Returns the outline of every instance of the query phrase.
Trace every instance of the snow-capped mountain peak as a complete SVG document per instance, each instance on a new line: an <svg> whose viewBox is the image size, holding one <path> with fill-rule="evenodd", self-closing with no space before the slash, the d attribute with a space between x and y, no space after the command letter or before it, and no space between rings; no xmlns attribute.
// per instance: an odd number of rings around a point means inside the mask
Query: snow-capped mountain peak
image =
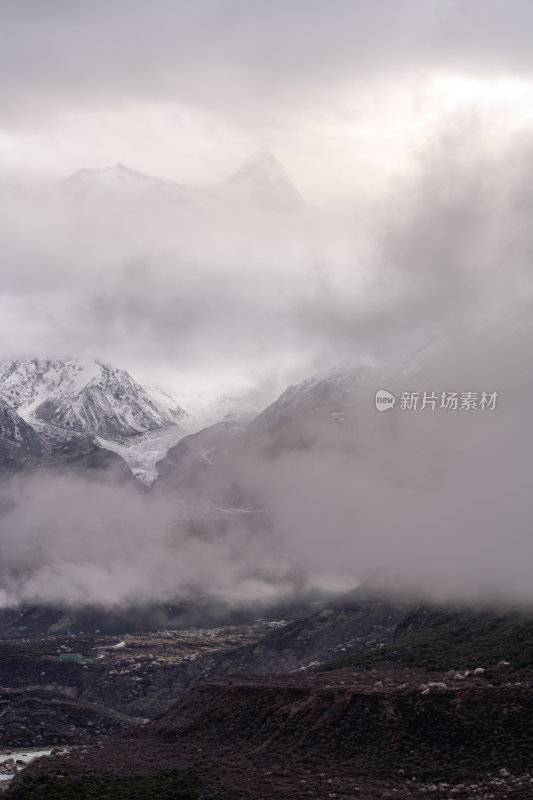
<svg viewBox="0 0 533 800"><path fill-rule="evenodd" d="M251 180L260 178L265 180L280 179L288 179L287 175L285 170L277 158L269 150L258 150L250 155L230 180L235 182L241 180Z"/></svg>
<svg viewBox="0 0 533 800"><path fill-rule="evenodd" d="M195 187L140 172L119 163L102 168L78 170L56 187L58 198L66 197L68 201L80 201L82 205L96 200L128 205L129 201L160 205L170 204L175 210L176 204L184 209L207 212L214 207L219 209L220 202L226 207L242 209L242 205L280 211L293 211L305 207L305 202L277 158L269 151L261 150L249 157L235 173L227 180L212 186Z"/></svg>
<svg viewBox="0 0 533 800"><path fill-rule="evenodd" d="M88 192L143 191L154 188L172 186L172 182L131 169L121 163L98 169L81 169L74 173L63 182L62 186L75 194Z"/></svg>
<svg viewBox="0 0 533 800"><path fill-rule="evenodd" d="M13 409L30 424L39 423L88 435L99 435L114 439L161 428L178 422L185 412L178 406L173 408L152 395L132 378L127 372L108 366L98 361L78 359L68 360L33 359L0 363L0 400Z"/></svg>
<svg viewBox="0 0 533 800"><path fill-rule="evenodd" d="M302 206L304 201L287 174L283 166L271 152L264 150L260 150L250 156L238 170L227 180L227 185L234 190L266 205L288 208Z"/></svg>

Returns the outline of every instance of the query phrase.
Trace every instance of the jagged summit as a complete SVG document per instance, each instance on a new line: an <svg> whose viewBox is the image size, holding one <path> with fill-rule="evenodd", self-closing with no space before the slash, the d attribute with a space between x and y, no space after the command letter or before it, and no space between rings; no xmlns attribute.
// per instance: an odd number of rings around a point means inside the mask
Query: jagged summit
<svg viewBox="0 0 533 800"><path fill-rule="evenodd" d="M259 150L250 156L238 170L230 178L227 183L236 190L244 193L266 205L273 205L283 207L297 207L303 205L303 199L291 181L284 168L277 158L269 150Z"/></svg>
<svg viewBox="0 0 533 800"><path fill-rule="evenodd" d="M75 172L63 182L63 186L71 190L107 190L136 189L168 185L172 182L131 169L120 162L111 166L95 169L81 169Z"/></svg>
<svg viewBox="0 0 533 800"><path fill-rule="evenodd" d="M295 209L304 206L304 201L279 161L270 151L260 150L250 156L230 178L221 184L201 188L189 186L171 180L155 177L132 169L121 163L98 169L80 169L59 185L73 197L135 196L152 200L156 198L163 200L209 204L215 202L231 200L250 202L255 205L283 210Z"/></svg>
<svg viewBox="0 0 533 800"><path fill-rule="evenodd" d="M98 435L113 439L158 429L178 422L184 412L179 406L172 407L153 396L126 372L106 365L99 361L86 359L57 360L45 359L12 360L0 364L0 402L13 409L29 424L39 428L45 425L87 435Z"/></svg>
<svg viewBox="0 0 533 800"><path fill-rule="evenodd" d="M285 171L279 160L275 157L271 151L264 149L259 149L249 156L230 180L237 180L241 177L246 178L258 176L265 177L270 177L275 174L284 177L288 179Z"/></svg>

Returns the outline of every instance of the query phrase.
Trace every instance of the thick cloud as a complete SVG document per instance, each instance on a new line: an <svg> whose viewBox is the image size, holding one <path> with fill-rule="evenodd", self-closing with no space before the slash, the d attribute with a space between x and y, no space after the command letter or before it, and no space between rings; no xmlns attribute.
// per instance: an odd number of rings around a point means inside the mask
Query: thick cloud
<svg viewBox="0 0 533 800"><path fill-rule="evenodd" d="M442 86L432 84L433 77L453 79L452 94L471 104L480 98L464 96L465 81L482 81L493 91L498 80L531 82L532 59L529 38L533 12L526 2L501 3L478 0L395 0L271 1L216 0L160 2L148 7L144 2L119 2L70 3L62 0L46 3L25 1L3 3L0 12L0 170L10 181L61 178L79 166L100 166L118 161L177 180L206 182L224 177L255 147L275 148L313 199L359 192L369 183L374 188L411 158L411 148L446 103ZM517 98L500 115L518 116L531 100Z"/></svg>
<svg viewBox="0 0 533 800"><path fill-rule="evenodd" d="M502 408L490 416L375 415L370 395L355 409L356 437L342 442L318 428L306 453L234 464L239 478L269 512L269 536L254 537L241 521L215 541L192 540L170 501L142 498L126 489L43 478L11 486L11 506L2 520L5 601L104 599L108 603L126 601L136 588L147 599L191 594L207 584L222 598L277 594L327 574L341 584L376 573L389 583L463 593L488 590L530 598L527 569L532 557L527 537L530 397L528 350L532 290L531 167L533 160L530 32L533 10L527 2L408 0L404 2L159 2L38 3L21 0L0 9L0 173L13 177L65 176L71 168L133 159L132 167L217 186L216 191L169 198L168 186L153 194L102 191L89 197L65 187L1 194L0 356L95 356L132 370L137 378L164 377L178 389L182 379L228 386L267 381L271 392L316 370L378 350L399 367L408 352L440 341L444 353L420 377L420 389L500 391ZM289 214L225 200L219 183L251 146L275 148L305 196L338 200Z"/></svg>
<svg viewBox="0 0 533 800"><path fill-rule="evenodd" d="M532 380L525 368L532 326L522 320L513 335L491 342L489 353L467 346L434 361L415 376L392 379L384 374L360 385L343 430L324 435L317 429L313 445L290 452L282 451L275 458L247 465L246 476L281 531L287 560L298 560L305 574L332 574L345 581L352 575L390 587L415 589L439 598L494 599L532 602L529 566L533 551L528 522L530 505L528 479L533 465L529 444ZM373 392L384 385L400 398L401 391L436 392L495 391L499 393L495 411L402 410L397 407L383 414L375 413Z"/></svg>
<svg viewBox="0 0 533 800"><path fill-rule="evenodd" d="M43 473L21 476L2 486L1 534L3 555L0 570L0 606L31 603L79 605L94 604L105 606L200 599L237 605L272 601L288 595L298 586L295 569L292 575L273 537L264 538L254 534L246 515L225 515L208 508L183 508L173 497L154 497L114 480L111 473L102 481Z"/></svg>
<svg viewBox="0 0 533 800"><path fill-rule="evenodd" d="M275 602L311 589L346 590L359 581L372 581L388 588L421 591L433 597L532 603L530 572L533 544L529 533L530 485L533 457L529 441L533 384L527 365L532 332L529 318L497 332L482 346L478 340L442 352L415 375L391 377L385 370L358 383L341 422L320 414L292 422L292 433L272 429L270 447L257 446L257 438L235 450L221 471L194 478L197 489L226 492L228 484L238 488L242 504L262 509L256 514L211 505L193 494L173 495L168 484L151 494L121 483L42 474L21 476L3 487L1 588L0 605L37 602L104 605L195 600L199 597L237 607L254 602ZM498 392L496 409L483 411L393 410L379 415L374 408L374 389L385 386L395 392Z"/></svg>
<svg viewBox="0 0 533 800"><path fill-rule="evenodd" d="M274 0L267 4L259 0L244 3L237 0L164 1L149 7L139 0L130 1L126 9L121 1L72 4L65 0L54 0L45 5L34 0L3 4L0 70L5 77L2 93L3 109L32 111L43 102L137 98L158 96L210 104L247 99L258 91L265 95L300 89L316 91L317 86L355 74L409 67L464 66L476 68L531 69L532 61L529 33L533 19L533 12L526 0L516 0L505 4L483 0L408 0L402 3L382 0L369 4L363 0L335 0L327 4L318 0Z"/></svg>
<svg viewBox="0 0 533 800"><path fill-rule="evenodd" d="M180 377L212 373L216 382L267 379L272 373L285 383L364 351L382 349L405 339L407 348L437 335L467 336L526 304L531 296L530 167L533 144L525 134L510 135L494 149L483 119L455 116L420 153L417 168L368 213L357 218L316 212L309 207L296 214L272 213L249 205L221 203L209 193L184 204L161 195L110 195L100 191L92 198L73 198L64 186L52 193L20 194L16 203L11 196L0 219L0 234L4 251L0 357L47 355L99 357L130 369L142 378L168 373L168 382L179 388Z"/></svg>

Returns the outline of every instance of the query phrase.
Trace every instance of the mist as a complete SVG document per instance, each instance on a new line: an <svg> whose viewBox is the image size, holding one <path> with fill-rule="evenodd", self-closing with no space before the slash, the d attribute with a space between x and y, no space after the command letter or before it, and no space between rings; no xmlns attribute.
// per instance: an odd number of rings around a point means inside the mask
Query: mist
<svg viewBox="0 0 533 800"><path fill-rule="evenodd" d="M289 571L280 554L275 552L272 541L253 537L248 525L235 514L229 525L200 509L184 509L173 499L152 498L135 487L114 480L111 472L103 482L54 473L21 476L3 486L2 541L3 545L1 606L40 604L79 606L93 605L106 607L201 599L234 607L248 603L269 602L288 593L292 586Z"/></svg>
<svg viewBox="0 0 533 800"><path fill-rule="evenodd" d="M356 385L341 422L323 416L295 418L289 443L284 429L267 431L266 439L245 439L221 466L199 479L192 492L179 485L143 490L108 476L102 481L43 472L19 476L3 486L1 605L39 604L115 606L137 604L208 601L236 608L273 604L306 595L347 591L362 582L391 591L413 591L434 599L526 603L533 601L529 570L533 549L529 531L531 455L528 434L533 379L525 369L531 332L529 324L504 338L454 351L444 350L415 374L394 377L379 370ZM402 391L497 391L498 401L494 411L399 410L376 413L373 393L384 386L399 398ZM223 506L223 499L238 491L240 507Z"/></svg>
<svg viewBox="0 0 533 800"><path fill-rule="evenodd" d="M329 414L297 415L290 430L247 431L192 492L177 483L143 491L110 475L102 481L42 469L16 476L0 485L0 605L57 604L114 606L204 598L235 608L323 591L346 591L361 582L448 598L530 602L533 541L529 535L532 383L530 365L533 235L531 230L533 137L530 35L525 34L532 11L525 3L431 2L379 3L261 3L163 3L149 15L142 4L132 3L123 36L124 15L118 3L75 6L57 0L46 11L31 1L3 11L10 30L0 54L2 121L0 129L0 360L25 357L94 357L131 371L136 379L178 391L255 392L265 408L289 385L337 367L356 371L363 362L372 367ZM228 179L252 150L273 150L302 201L290 207L228 192ZM384 387L400 398L402 391L498 392L495 411L393 410L377 414L373 395ZM90 187L68 177L79 168L100 169L125 160L128 166L164 179L151 188Z"/></svg>

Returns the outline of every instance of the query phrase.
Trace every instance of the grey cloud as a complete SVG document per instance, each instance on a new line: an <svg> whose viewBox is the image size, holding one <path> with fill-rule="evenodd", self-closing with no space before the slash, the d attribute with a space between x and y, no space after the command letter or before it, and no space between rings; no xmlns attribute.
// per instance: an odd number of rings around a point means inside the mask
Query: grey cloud
<svg viewBox="0 0 533 800"><path fill-rule="evenodd" d="M450 352L413 377L392 379L384 374L359 385L354 393L352 415L348 414L343 430L316 427L311 445L289 452L283 449L269 459L246 464L245 476L282 532L287 560L297 559L307 574L329 573L345 578L355 574L359 579L377 580L387 587L415 589L440 598L494 598L532 602L528 565L532 555L532 542L528 533L529 501L528 477L532 467L528 436L532 393L531 378L525 369L531 324L523 320L513 334L484 350L479 344ZM398 408L380 415L373 408L373 391L383 384L400 395L400 391L499 391L498 404L494 412L402 411Z"/></svg>
<svg viewBox="0 0 533 800"><path fill-rule="evenodd" d="M232 212L201 203L193 210L130 199L109 204L104 196L81 206L51 199L45 210L39 200L5 205L1 225L4 246L2 356L91 354L119 364L156 364L178 373L182 368L206 371L214 365L249 365L300 362L300 375L362 351L386 348L396 340L473 334L491 317L497 319L520 309L531 298L531 256L533 245L528 218L531 202L529 180L532 146L527 136L511 137L496 155L484 146L485 127L476 120L458 118L421 154L417 173L400 183L372 217L354 226L349 217L336 223L308 208L301 216L271 215L238 206Z"/></svg>
<svg viewBox="0 0 533 800"><path fill-rule="evenodd" d="M9 489L13 505L2 516L3 602L104 600L107 604L126 602L133 591L150 600L192 595L204 584L231 603L255 594L278 595L329 572L342 583L378 573L386 583L461 594L488 590L532 599L528 571L532 554L528 536L530 455L528 447L532 389L529 373L532 235L530 226L532 143L528 133L506 139L495 151L487 145L487 123L473 111L439 128L420 156L418 168L361 220L349 207L334 221L308 208L302 221L240 209L235 215L206 207L190 213L128 201L121 211L100 200L81 209L50 194L6 200L0 220L2 251L0 355L94 355L122 366L155 367L175 377L182 370L226 370L229 384L237 372L253 368L259 381L275 368L301 375L376 348L405 354L412 345L443 338L448 350L416 379L421 390L499 390L502 408L490 416L375 415L370 385L353 411L354 436L343 439L318 425L305 452L282 453L279 458L236 461L236 476L269 513L269 535L254 537L237 521L217 539L193 539L169 498L144 498L123 487L87 486L79 480L23 479ZM3 4L0 100L6 125L18 125L62 107L77 108L136 98L180 100L232 116L247 102L279 110L295 97L311 106L321 92L351 77L407 70L444 66L529 75L532 10L526 2L386 2L159 3L148 11L145 3L31 3ZM400 392L409 383L383 375L383 385Z"/></svg>
<svg viewBox="0 0 533 800"><path fill-rule="evenodd" d="M3 556L0 568L0 606L25 603L94 604L105 606L184 600L203 596L213 601L224 601L232 605L273 600L290 592L293 582L271 537L268 541L253 536L244 521L235 516L229 528L211 519L200 506L190 512L182 510L173 498L154 497L115 481L111 473L104 481L92 481L79 477L43 473L20 477L3 486L1 523Z"/></svg>
<svg viewBox="0 0 533 800"><path fill-rule="evenodd" d="M369 236L372 243L365 260L353 263L353 272L364 269L368 278L353 292L349 280L337 287L331 277L316 284L316 291L308 296L302 295L295 307L295 321L312 336L321 336L339 351L347 352L349 347L377 347L410 332L425 331L425 336L466 337L476 335L483 326L500 321L530 306L532 287L531 257L533 241L527 220L531 206L530 175L533 152L531 138L527 135L512 137L494 153L485 145L486 126L474 115L453 117L448 127L443 125L420 154L414 174L397 184L374 218Z"/></svg>
<svg viewBox="0 0 533 800"><path fill-rule="evenodd" d="M260 99L263 104L288 94L293 103L298 90L313 91L351 76L410 68L424 69L433 65L475 69L531 70L530 36L533 13L528 3L515 0L511 3L449 0L410 0L401 4L388 0L370 3L355 0L273 2L228 0L162 2L149 6L137 0L126 5L120 1L70 4L64 0L45 4L28 1L2 4L3 41L0 50L1 97L4 115L31 114L49 104L103 103L140 97L158 98L222 108Z"/></svg>
<svg viewBox="0 0 533 800"><path fill-rule="evenodd" d="M46 475L22 476L3 488L1 588L0 605L35 602L112 605L194 599L200 595L235 607L253 600L276 601L314 586L348 588L360 580L371 580L389 588L416 590L439 598L498 599L510 602L531 602L533 598L529 571L533 550L529 529L532 455L529 440L533 383L527 365L532 329L527 317L509 335L494 338L488 347L477 342L445 351L415 376L390 378L385 371L357 385L341 426L326 416L299 422L290 437L271 431L273 447L244 446L233 453L223 472L200 482L197 488L220 493L238 485L241 497L263 509L257 516L219 511L197 497L178 504L168 485L152 494L136 491L128 485ZM499 397L495 411L392 411L378 415L373 406L375 388L385 385L399 396L402 391L498 391Z"/></svg>

